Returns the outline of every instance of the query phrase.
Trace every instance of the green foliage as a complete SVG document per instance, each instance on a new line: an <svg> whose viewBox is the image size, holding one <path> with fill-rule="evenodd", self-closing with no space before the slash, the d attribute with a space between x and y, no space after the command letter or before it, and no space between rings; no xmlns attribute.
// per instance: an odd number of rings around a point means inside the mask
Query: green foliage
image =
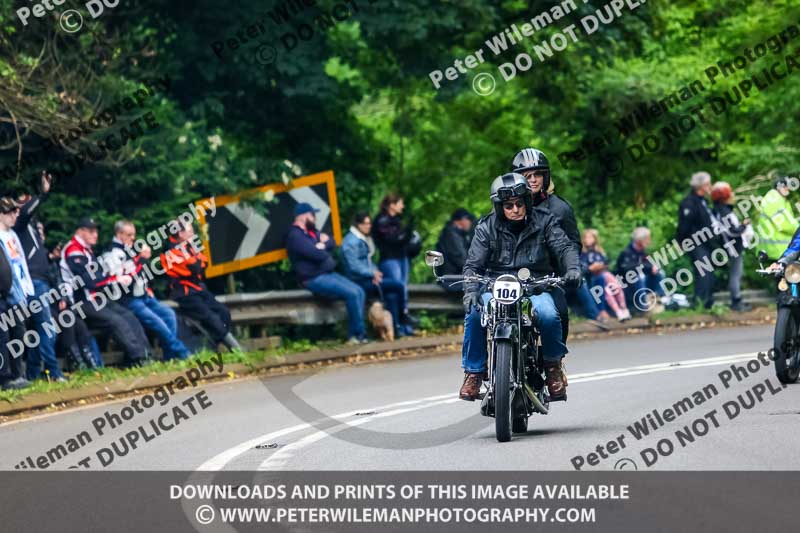
<svg viewBox="0 0 800 533"><path fill-rule="evenodd" d="M488 186L492 178L506 171L515 150L532 144L550 155L557 192L573 204L582 228L597 227L612 261L637 225L649 225L657 248L674 236L678 201L685 192L689 174L701 167L736 187L774 169L793 174L800 167L798 149L791 144L798 135L798 85L791 76L720 115L710 114L696 128L634 163L626 150L688 113L690 107L722 94L800 46L800 39L712 85L703 71L719 61L728 61L800 19L798 0L753 3L742 0L650 2L573 43L565 50L505 83L496 68L532 46L601 6L579 3L578 10L496 58L483 42L512 24L522 24L552 4L524 2L358 0L359 12L321 32L313 19L339 2L323 0L279 26L266 14L279 3L197 1L188 9L180 3L127 2L96 20L86 20L87 30L71 37L58 31L56 15L34 20L23 30L14 13L15 2L0 0L0 112L5 120L12 112L38 119L36 124L16 124L23 139L23 153L31 153L40 138L125 96L143 80L167 76L173 81L170 90L147 103L160 127L133 142L119 157L88 164L78 175L61 181L41 213L53 242L65 240L80 214L92 213L102 222L102 241L108 241L111 221L121 215L135 220L144 234L181 212L188 201L280 181L287 170L284 161L298 165L304 175L333 168L344 225L357 208L375 212L381 196L392 190L402 193L428 248L433 246L451 211L460 206L479 214L488 212ZM701 80L707 90L625 139L614 125L642 103L649 104L695 80ZM265 28L259 42L271 43L279 52L273 66L254 61L252 42L216 57L211 46L260 21ZM236 274L246 291L294 286L284 263ZM428 75L483 47L488 63L435 91ZM0 167L20 157L13 124L7 120L0 126ZM3 177L3 189L31 188L41 167L65 157L67 149L54 149L48 160L24 173L20 184ZM584 146L603 136L610 146L591 150L586 160L562 165L557 154ZM499 84L492 96L480 97L470 89L476 72L493 72ZM314 37L286 51L279 38L304 23L315 27ZM718 161L688 159L687 152L716 146ZM603 165L607 156L621 157L625 168L616 176ZM411 271L414 281L430 280L430 271L418 260ZM84 73L65 86L60 72Z"/></svg>

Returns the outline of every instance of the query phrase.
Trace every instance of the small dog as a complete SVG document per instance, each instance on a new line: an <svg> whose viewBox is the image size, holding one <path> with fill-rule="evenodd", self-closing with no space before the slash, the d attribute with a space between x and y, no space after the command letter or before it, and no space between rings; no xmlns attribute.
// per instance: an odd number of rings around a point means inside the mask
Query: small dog
<svg viewBox="0 0 800 533"><path fill-rule="evenodd" d="M375 301L371 305L368 312L368 318L371 325L378 333L382 340L387 341L394 341L394 336L393 319L391 313L384 308L383 304L379 301Z"/></svg>

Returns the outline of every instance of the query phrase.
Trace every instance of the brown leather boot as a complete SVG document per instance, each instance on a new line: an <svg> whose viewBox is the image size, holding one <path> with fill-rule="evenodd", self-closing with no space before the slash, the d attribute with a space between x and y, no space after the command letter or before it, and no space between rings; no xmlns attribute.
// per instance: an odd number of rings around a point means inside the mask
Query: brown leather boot
<svg viewBox="0 0 800 533"><path fill-rule="evenodd" d="M464 377L464 381L459 393L459 398L466 401L473 401L478 399L483 379L482 378L482 373L471 373L467 372Z"/></svg>
<svg viewBox="0 0 800 533"><path fill-rule="evenodd" d="M566 399L567 378L564 372L562 363L560 362L545 363L546 383L551 401L558 401Z"/></svg>

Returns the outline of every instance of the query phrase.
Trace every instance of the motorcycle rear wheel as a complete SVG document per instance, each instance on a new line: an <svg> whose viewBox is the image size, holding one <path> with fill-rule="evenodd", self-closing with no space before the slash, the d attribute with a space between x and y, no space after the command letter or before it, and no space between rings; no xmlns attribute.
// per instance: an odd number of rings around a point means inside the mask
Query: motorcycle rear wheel
<svg viewBox="0 0 800 533"><path fill-rule="evenodd" d="M796 382L800 373L800 343L798 338L799 328L797 313L788 307L780 307L778 311L774 336L774 360L777 377L781 383L787 384Z"/></svg>
<svg viewBox="0 0 800 533"><path fill-rule="evenodd" d="M496 437L499 442L507 442L511 440L512 432L513 404L512 375L513 370L512 365L513 347L510 341L495 341L495 366L494 371L495 383L494 392Z"/></svg>

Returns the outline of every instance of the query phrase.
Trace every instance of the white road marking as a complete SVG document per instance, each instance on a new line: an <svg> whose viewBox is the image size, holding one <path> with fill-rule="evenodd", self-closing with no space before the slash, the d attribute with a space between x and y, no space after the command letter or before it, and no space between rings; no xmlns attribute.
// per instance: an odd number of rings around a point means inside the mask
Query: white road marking
<svg viewBox="0 0 800 533"><path fill-rule="evenodd" d="M754 359L758 355L751 352L747 353L634 366L571 375L569 379L570 385L583 382L589 382L643 374L720 365L724 365L738 361ZM342 426L342 430L349 426L357 426L378 418L397 415L431 406L459 401L452 393L437 395L415 400L401 402L334 415L328 418L339 420L344 420L362 412L379 411L376 415L354 421ZM301 431L315 428L311 423L304 423L266 434L237 445L216 455L198 467L196 471L219 471L237 457L254 448L258 444ZM299 449L331 434L331 428L324 431L318 430L277 452L272 457L279 456L284 462ZM397 407L412 405L421 403L426 404L412 409L393 409ZM259 470L270 462L271 458L263 462Z"/></svg>

